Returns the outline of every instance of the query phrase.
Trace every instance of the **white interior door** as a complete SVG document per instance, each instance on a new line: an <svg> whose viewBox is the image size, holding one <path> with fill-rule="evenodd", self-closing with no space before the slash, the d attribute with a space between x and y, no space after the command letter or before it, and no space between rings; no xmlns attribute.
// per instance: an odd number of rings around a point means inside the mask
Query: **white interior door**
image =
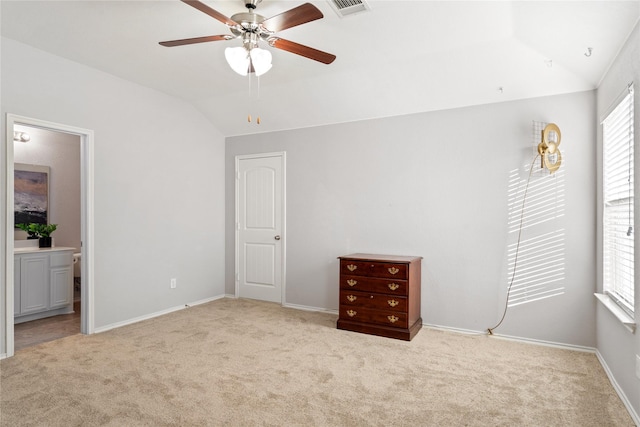
<svg viewBox="0 0 640 427"><path fill-rule="evenodd" d="M284 284L283 274L284 268L284 159L284 153L249 156L237 156L236 161L237 192L236 222L237 237L236 256L236 295L240 297L282 303Z"/></svg>

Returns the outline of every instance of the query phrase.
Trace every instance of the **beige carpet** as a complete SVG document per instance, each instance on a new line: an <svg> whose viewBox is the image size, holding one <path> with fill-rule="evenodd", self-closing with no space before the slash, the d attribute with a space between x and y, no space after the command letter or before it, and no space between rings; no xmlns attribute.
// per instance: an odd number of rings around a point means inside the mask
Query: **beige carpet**
<svg viewBox="0 0 640 427"><path fill-rule="evenodd" d="M0 361L0 425L5 426L220 426L633 426L633 421L613 389L594 354L512 342L493 337L465 335L423 328L411 343L335 329L335 315L287 309L275 304L243 300L224 299L93 336L77 335L16 352L16 357Z"/></svg>

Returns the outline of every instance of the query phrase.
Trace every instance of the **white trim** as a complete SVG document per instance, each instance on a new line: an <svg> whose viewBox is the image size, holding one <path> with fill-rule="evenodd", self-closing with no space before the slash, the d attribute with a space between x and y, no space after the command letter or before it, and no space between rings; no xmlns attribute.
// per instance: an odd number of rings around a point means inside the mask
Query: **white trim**
<svg viewBox="0 0 640 427"><path fill-rule="evenodd" d="M6 238L5 245L5 328L4 332L6 357L14 356L14 322L13 301L14 291L13 287L14 273L13 269L14 247L13 209L14 203L14 153L12 141L13 126L17 124L76 135L80 137L81 154L82 208L81 240L83 245L81 249L82 255L82 270L86 277L83 281L82 295L81 332L85 334L94 333L94 264L93 260L94 248L94 146L94 134L92 130L6 113L6 217L3 226Z"/></svg>
<svg viewBox="0 0 640 427"><path fill-rule="evenodd" d="M167 309L130 319L100 327L95 329L95 333L101 333L147 320L168 314L195 306L211 302L225 298L224 294L216 296L173 307Z"/></svg>
<svg viewBox="0 0 640 427"><path fill-rule="evenodd" d="M281 304L283 307L295 309L304 311L317 312L325 313L329 314L338 315L338 310L333 310L324 308L309 306L286 303Z"/></svg>
<svg viewBox="0 0 640 427"><path fill-rule="evenodd" d="M595 297L623 324L623 326L633 334L636 328L636 324L633 318L619 306L616 302L611 299L609 295L597 293L594 293Z"/></svg>
<svg viewBox="0 0 640 427"><path fill-rule="evenodd" d="M14 171L14 153L12 139L14 124L14 120L7 113L6 122L6 144L5 167L6 175L5 179L6 185L6 201L5 224L1 225L4 230L5 240L5 275L4 279L5 287L5 319L4 323L5 327L3 333L5 341L5 357L10 357L14 355L14 246L14 227L12 227L14 212Z"/></svg>
<svg viewBox="0 0 640 427"><path fill-rule="evenodd" d="M430 324L423 323L423 328L446 331L451 332L470 335L489 335L486 330L484 331L479 331L464 329L445 326L440 325Z"/></svg>
<svg viewBox="0 0 640 427"><path fill-rule="evenodd" d="M282 233L282 237L281 241L282 245L282 257L281 264L282 272L281 295L281 305L285 306L286 300L286 242L287 238L286 223L286 151L276 152L247 154L235 156L235 167L234 171L235 185L235 205L234 210L235 214L234 221L235 247L234 253L235 257L234 264L234 279L235 285L234 290L236 299L240 294L239 271L239 231L238 227L239 219L239 202L238 198L239 192L239 162L242 160L259 158L280 157L282 169L281 171L282 175Z"/></svg>
<svg viewBox="0 0 640 427"><path fill-rule="evenodd" d="M609 368L600 352L596 348L596 356L604 370L614 389L622 401L629 413L634 423L638 426L640 426L640 417L627 397L623 390L619 385L616 380L613 374Z"/></svg>
<svg viewBox="0 0 640 427"><path fill-rule="evenodd" d="M499 339L523 343L543 346L568 350L578 351L591 353L595 353L596 349L593 347L576 345L543 340L532 339L512 336L506 335L497 335L495 334L491 336Z"/></svg>
<svg viewBox="0 0 640 427"><path fill-rule="evenodd" d="M465 334L472 335L485 335L488 337L517 342L556 348L571 350L594 353L597 350L593 347L575 345L550 341L533 339L513 336L496 334L490 335L485 331L477 331L454 328L429 324L425 324L422 326L431 329L441 330Z"/></svg>

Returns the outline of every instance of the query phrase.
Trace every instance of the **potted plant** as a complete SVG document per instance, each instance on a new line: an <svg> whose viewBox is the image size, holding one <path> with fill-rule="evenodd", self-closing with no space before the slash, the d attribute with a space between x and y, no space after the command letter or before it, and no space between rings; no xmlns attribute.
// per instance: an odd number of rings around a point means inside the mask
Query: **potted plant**
<svg viewBox="0 0 640 427"><path fill-rule="evenodd" d="M36 228L38 224L32 223L18 223L20 224L15 224L15 227L28 233L28 235L27 239L29 240L34 239L38 239L39 237L37 233L37 229Z"/></svg>
<svg viewBox="0 0 640 427"><path fill-rule="evenodd" d="M52 245L52 240L51 235L57 228L57 224L49 224L27 223L21 223L19 224L15 224L15 227L27 232L28 234L28 239L39 239L39 248L50 248Z"/></svg>
<svg viewBox="0 0 640 427"><path fill-rule="evenodd" d="M57 228L57 224L35 224L36 233L39 238L39 248L50 248L52 245L52 240L51 235Z"/></svg>

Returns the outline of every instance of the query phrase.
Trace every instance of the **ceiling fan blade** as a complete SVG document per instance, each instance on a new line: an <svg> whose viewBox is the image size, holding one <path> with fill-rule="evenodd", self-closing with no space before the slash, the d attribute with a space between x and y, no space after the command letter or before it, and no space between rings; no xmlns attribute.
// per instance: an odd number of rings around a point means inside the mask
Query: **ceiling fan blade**
<svg viewBox="0 0 640 427"><path fill-rule="evenodd" d="M172 47L192 44L215 41L228 40L235 38L230 35L215 35L213 36L207 36L192 38L176 40L159 42L160 45L167 47Z"/></svg>
<svg viewBox="0 0 640 427"><path fill-rule="evenodd" d="M262 26L271 32L278 32L292 27L323 18L323 15L317 7L309 3L304 4L285 12L267 19L262 22Z"/></svg>
<svg viewBox="0 0 640 427"><path fill-rule="evenodd" d="M239 24L217 11L203 3L197 0L180 0L183 2L216 19L230 27L238 26Z"/></svg>
<svg viewBox="0 0 640 427"><path fill-rule="evenodd" d="M335 55L325 52L303 45L291 41L276 37L273 37L268 39L270 46L309 58L310 59L326 64L330 64L336 59Z"/></svg>

